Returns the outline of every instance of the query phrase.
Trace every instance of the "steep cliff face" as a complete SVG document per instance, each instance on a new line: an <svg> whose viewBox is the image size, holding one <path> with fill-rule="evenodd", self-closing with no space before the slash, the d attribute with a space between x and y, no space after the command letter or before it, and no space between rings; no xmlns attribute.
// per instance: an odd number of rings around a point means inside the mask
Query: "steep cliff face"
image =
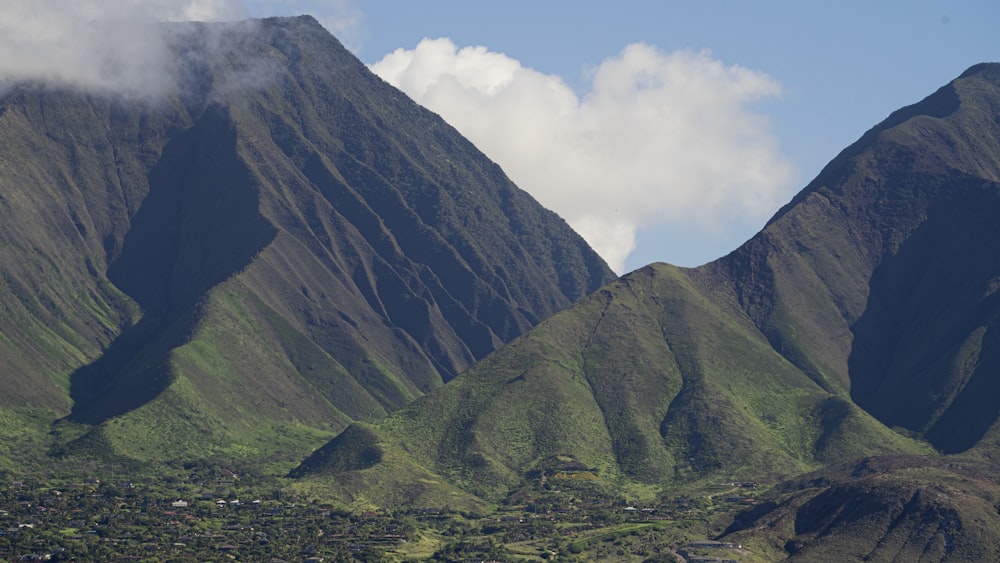
<svg viewBox="0 0 1000 563"><path fill-rule="evenodd" d="M157 425L195 439L201 431L210 442L264 443L254 426L329 432L356 418L384 414L437 387L506 342L614 277L605 264L565 223L511 183L500 169L444 122L374 76L311 17L265 20L250 26L178 24L170 28L180 89L157 100L138 101L33 85L15 86L0 102L0 260L5 308L0 315L0 402L43 407L96 427L80 439L88 445L140 456L182 454L167 448L157 453Z"/></svg>

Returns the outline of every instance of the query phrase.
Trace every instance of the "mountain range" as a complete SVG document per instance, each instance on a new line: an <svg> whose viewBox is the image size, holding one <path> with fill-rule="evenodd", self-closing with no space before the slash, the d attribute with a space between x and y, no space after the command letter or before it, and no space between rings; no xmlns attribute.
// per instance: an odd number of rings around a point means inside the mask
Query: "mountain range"
<svg viewBox="0 0 1000 563"><path fill-rule="evenodd" d="M726 256L695 269L655 263L618 278L558 215L542 207L448 124L375 76L312 18L304 16L243 24L168 24L176 88L150 100L34 83L8 85L0 104L0 468L55 459L95 459L150 463L222 458L263 461L348 506L448 506L481 509L518 498L556 472L573 472L604 492L640 499L736 480L770 487L762 502L728 522L718 537L762 542L761 548L790 559L991 559L1000 543L998 466L1000 333L1000 64L978 64L922 101L891 114L836 157L754 237Z"/></svg>
<svg viewBox="0 0 1000 563"><path fill-rule="evenodd" d="M447 385L379 422L357 423L306 460L293 474L328 483L349 502L378 504L495 503L516 494L535 475L557 468L567 459L599 475L609 488L632 495L736 479L776 483L774 498L726 531L733 538L746 537L768 522L778 552L805 560L849 560L867 556L964 560L994 556L997 534L995 465L998 426L996 329L1000 198L1000 64L977 65L921 102L895 112L841 153L751 240L719 260L691 270L655 263L612 282L485 359ZM798 478L812 469L822 477Z"/></svg>

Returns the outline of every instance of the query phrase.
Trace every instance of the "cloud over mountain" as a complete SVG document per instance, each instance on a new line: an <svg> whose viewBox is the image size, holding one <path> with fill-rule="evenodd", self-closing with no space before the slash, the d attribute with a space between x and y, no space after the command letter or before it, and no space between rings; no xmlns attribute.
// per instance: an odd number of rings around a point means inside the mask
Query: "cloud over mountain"
<svg viewBox="0 0 1000 563"><path fill-rule="evenodd" d="M13 0L5 3L3 16L0 20L0 82L30 81L63 86L72 86L91 91L117 93L132 97L143 97L158 94L173 85L167 58L167 42L158 21L216 21L238 19L244 16L244 10L239 0Z"/></svg>
<svg viewBox="0 0 1000 563"><path fill-rule="evenodd" d="M761 72L722 63L705 51L663 52L648 44L632 44L591 71L589 91L579 97L560 77L540 73L503 54L480 46L459 48L448 38L425 39L413 50L397 49L372 66L374 72L450 122L505 168L517 184L563 216L620 273L640 231L683 224L693 233L718 231L732 224L757 225L787 197L793 178L792 166L779 150L767 118L752 109L752 102L780 95L780 84Z"/></svg>

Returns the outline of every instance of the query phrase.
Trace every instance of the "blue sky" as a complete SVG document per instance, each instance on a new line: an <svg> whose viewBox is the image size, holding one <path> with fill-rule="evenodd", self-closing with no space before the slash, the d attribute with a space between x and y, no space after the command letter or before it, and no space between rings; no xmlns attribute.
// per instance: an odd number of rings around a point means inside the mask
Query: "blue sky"
<svg viewBox="0 0 1000 563"><path fill-rule="evenodd" d="M753 235L836 154L893 111L924 98L975 63L1000 60L1000 0L902 0L819 2L766 1L628 1L282 0L8 0L0 17L0 78L48 80L104 91L148 95L170 85L163 42L156 41L156 20L224 20L312 13L374 72L444 118L475 143L521 187L568 220L620 274L657 260L691 267L722 256Z"/></svg>
<svg viewBox="0 0 1000 563"><path fill-rule="evenodd" d="M255 15L313 11L363 62L372 65L397 48L412 50L425 38L449 38L455 47L484 46L544 75L558 76L581 98L590 91L589 73L630 44L644 43L667 55L677 51L708 52L712 60L762 73L780 85L780 93L743 102L747 110L766 119L779 153L792 168L792 178L779 178L775 194L778 203L741 221L725 214L722 224L704 228L681 220L647 221L637 232L636 247L623 262L625 272L655 260L693 266L726 254L759 230L774 211L811 180L831 158L895 109L919 101L975 63L1000 60L1000 37L995 26L1000 20L1000 3L994 0L942 1L917 0L816 2L742 1L689 2L651 1L619 2L577 1L522 2L514 1L359 1L351 2L259 2Z"/></svg>

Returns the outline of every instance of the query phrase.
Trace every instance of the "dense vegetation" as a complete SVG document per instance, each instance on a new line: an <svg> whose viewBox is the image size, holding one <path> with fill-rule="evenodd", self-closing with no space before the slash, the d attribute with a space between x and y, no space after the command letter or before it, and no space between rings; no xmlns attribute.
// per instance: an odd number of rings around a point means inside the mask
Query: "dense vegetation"
<svg viewBox="0 0 1000 563"><path fill-rule="evenodd" d="M733 543L707 541L706 534L715 533L758 496L750 483L720 483L693 497L662 498L649 504L635 505L558 472L543 475L518 499L489 514L461 511L443 505L349 512L307 496L288 481L209 462L161 466L154 474L125 464L85 464L75 470L37 475L24 482L3 474L0 496L0 557L12 560L35 556L41 560L66 561L75 560L198 561L228 559L267 561L351 561L460 560L533 561L549 560L674 561L681 555L724 554L743 561L765 561L768 557Z"/></svg>

